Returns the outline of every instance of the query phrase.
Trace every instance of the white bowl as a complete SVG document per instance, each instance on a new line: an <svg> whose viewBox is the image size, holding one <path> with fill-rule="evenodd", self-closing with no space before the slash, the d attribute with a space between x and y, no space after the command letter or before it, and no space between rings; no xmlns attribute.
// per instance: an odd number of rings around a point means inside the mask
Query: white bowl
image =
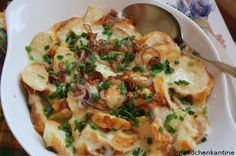
<svg viewBox="0 0 236 156"><path fill-rule="evenodd" d="M25 46L29 44L33 37L39 32L49 28L54 23L75 16L83 16L89 4L108 10L113 9L120 11L129 4L143 2L157 5L173 13L177 18L181 26L184 36L184 38L190 46L192 45L207 56L219 60L219 55L206 35L197 25L181 13L169 6L154 0L119 0L114 1L110 0L40 0L14 0L8 7L6 12L8 36L8 50L2 75L1 85L1 90L2 106L6 120L12 132L24 149L31 155L39 155L41 156L54 155L54 153L47 151L44 147L44 143L42 138L34 129L30 119L30 114L27 105L27 100L19 80L19 75L22 70L27 64L28 57L24 49ZM215 85L207 101L210 108L209 112L210 132L207 142L199 146L198 150L217 150L215 151L227 150L236 152L236 127L229 110L228 87L225 75L209 67L209 70L215 78Z"/></svg>

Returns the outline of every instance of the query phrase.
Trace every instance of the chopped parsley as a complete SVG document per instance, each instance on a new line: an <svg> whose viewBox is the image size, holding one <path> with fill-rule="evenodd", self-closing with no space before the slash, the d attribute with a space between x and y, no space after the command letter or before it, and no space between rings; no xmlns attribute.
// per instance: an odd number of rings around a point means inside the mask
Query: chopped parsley
<svg viewBox="0 0 236 156"><path fill-rule="evenodd" d="M180 81L175 81L175 84L179 85L183 84L186 85L190 85L190 82L189 82L185 80L178 80Z"/></svg>
<svg viewBox="0 0 236 156"><path fill-rule="evenodd" d="M53 111L54 111L52 106L50 105L46 106L43 110L43 114L48 118L52 115Z"/></svg>
<svg viewBox="0 0 236 156"><path fill-rule="evenodd" d="M119 73L124 71L124 68L122 66L118 65L116 68L116 72Z"/></svg>
<svg viewBox="0 0 236 156"><path fill-rule="evenodd" d="M170 65L170 63L167 59L165 62L165 74L172 74L174 71L174 67L173 69Z"/></svg>
<svg viewBox="0 0 236 156"><path fill-rule="evenodd" d="M201 140L202 143L206 142L207 140L206 136L205 138L204 136Z"/></svg>
<svg viewBox="0 0 236 156"><path fill-rule="evenodd" d="M145 70L145 66L143 65L139 66L136 66L131 69L135 72L143 72Z"/></svg>
<svg viewBox="0 0 236 156"><path fill-rule="evenodd" d="M50 46L48 45L47 44L44 48L45 51L49 50Z"/></svg>
<svg viewBox="0 0 236 156"><path fill-rule="evenodd" d="M164 70L164 65L160 63L157 64L151 67L151 74L150 72L151 76L156 76L156 75Z"/></svg>
<svg viewBox="0 0 236 156"><path fill-rule="evenodd" d="M114 116L118 116L119 114L119 109L113 108L111 109L109 114Z"/></svg>
<svg viewBox="0 0 236 156"><path fill-rule="evenodd" d="M202 56L199 54L201 53L199 53L195 51L193 51L192 54L198 57Z"/></svg>
<svg viewBox="0 0 236 156"><path fill-rule="evenodd" d="M86 112L85 116L87 121L88 120L91 118L91 113Z"/></svg>
<svg viewBox="0 0 236 156"><path fill-rule="evenodd" d="M110 112L110 114L127 120L132 122L135 126L139 126L140 122L137 118L137 117L146 116L150 116L151 112L146 112L145 110L137 108L135 108L135 105L130 101L128 101L124 103L121 107L117 108L112 108Z"/></svg>
<svg viewBox="0 0 236 156"><path fill-rule="evenodd" d="M89 124L91 129L96 130L97 130L97 125L94 123L92 122Z"/></svg>
<svg viewBox="0 0 236 156"><path fill-rule="evenodd" d="M161 127L159 127L159 131L160 133L164 133L164 129L161 125Z"/></svg>
<svg viewBox="0 0 236 156"><path fill-rule="evenodd" d="M50 56L48 54L44 54L43 57L44 62L49 63L47 64L52 64L52 62Z"/></svg>
<svg viewBox="0 0 236 156"><path fill-rule="evenodd" d="M122 81L121 84L121 93L122 95L126 95L128 92L124 81Z"/></svg>
<svg viewBox="0 0 236 156"><path fill-rule="evenodd" d="M132 152L133 156L147 156L147 152L141 149L142 148L138 148L136 149Z"/></svg>
<svg viewBox="0 0 236 156"><path fill-rule="evenodd" d="M177 129L170 125L168 125L167 131L170 133L174 134L177 130Z"/></svg>
<svg viewBox="0 0 236 156"><path fill-rule="evenodd" d="M122 39L122 43L126 46L131 46L132 45L132 41L131 38L127 37L127 38Z"/></svg>
<svg viewBox="0 0 236 156"><path fill-rule="evenodd" d="M73 69L75 68L76 62L71 61L70 63L67 59L64 63L65 65L65 70L68 75L70 75Z"/></svg>
<svg viewBox="0 0 236 156"><path fill-rule="evenodd" d="M66 43L70 46L71 46L75 45L80 37L76 35L73 31L70 31L67 36L65 42L66 40Z"/></svg>
<svg viewBox="0 0 236 156"><path fill-rule="evenodd" d="M102 60L106 60L110 62L116 60L117 60L118 56L122 55L121 54L120 52L114 51L110 51L110 52L104 55L101 55L100 57Z"/></svg>
<svg viewBox="0 0 236 156"><path fill-rule="evenodd" d="M145 93L144 92L143 97L146 102L151 102L153 98L153 94L151 93L149 94Z"/></svg>
<svg viewBox="0 0 236 156"><path fill-rule="evenodd" d="M100 99L100 95L97 93L91 93L91 100L94 102L99 100Z"/></svg>
<svg viewBox="0 0 236 156"><path fill-rule="evenodd" d="M116 39L114 39L113 44L114 42L114 47L117 48L121 47L122 44L120 40Z"/></svg>
<svg viewBox="0 0 236 156"><path fill-rule="evenodd" d="M185 121L184 120L187 114L183 115L185 116L179 116L179 120L181 121Z"/></svg>
<svg viewBox="0 0 236 156"><path fill-rule="evenodd" d="M56 91L52 93L49 97L49 99L60 99L68 97L67 96L68 89L68 85L66 83L58 84L57 82L56 87L57 85Z"/></svg>
<svg viewBox="0 0 236 156"><path fill-rule="evenodd" d="M63 123L65 124L61 124L58 128L60 128L58 129L65 132L65 139L67 149L68 148L72 146L70 145L72 145L74 140L73 140L71 127L70 126L68 123Z"/></svg>
<svg viewBox="0 0 236 156"><path fill-rule="evenodd" d="M32 61L36 59L31 55L30 54L29 59Z"/></svg>
<svg viewBox="0 0 236 156"><path fill-rule="evenodd" d="M193 102L191 98L183 97L178 97L178 98L182 104L187 105L192 105L193 103Z"/></svg>
<svg viewBox="0 0 236 156"><path fill-rule="evenodd" d="M206 115L208 112L208 106L205 106L203 109L203 113Z"/></svg>
<svg viewBox="0 0 236 156"><path fill-rule="evenodd" d="M116 132L118 130L115 128L111 128L111 131Z"/></svg>
<svg viewBox="0 0 236 156"><path fill-rule="evenodd" d="M185 108L186 112L188 112L189 115L194 115L195 113L191 108L189 105L187 108L186 106L186 110Z"/></svg>
<svg viewBox="0 0 236 156"><path fill-rule="evenodd" d="M174 133L178 130L172 126L171 123L174 119L178 119L178 115L174 112L172 114L168 114L165 120L165 123L167 127L167 130L168 132L173 134Z"/></svg>
<svg viewBox="0 0 236 156"><path fill-rule="evenodd" d="M31 46L26 46L25 49L29 54L32 50Z"/></svg>
<svg viewBox="0 0 236 156"><path fill-rule="evenodd" d="M101 90L107 90L108 89L110 85L110 81L109 80L105 82L101 82L98 84L98 88Z"/></svg>
<svg viewBox="0 0 236 156"><path fill-rule="evenodd" d="M59 72L56 72L51 69L49 69L48 72L49 74L55 76L59 76Z"/></svg>
<svg viewBox="0 0 236 156"><path fill-rule="evenodd" d="M37 76L43 79L45 79L45 77L41 76L43 75L37 74Z"/></svg>
<svg viewBox="0 0 236 156"><path fill-rule="evenodd" d="M85 40L90 40L90 35L86 34L88 33L83 32L81 35L81 37L87 39Z"/></svg>
<svg viewBox="0 0 236 156"><path fill-rule="evenodd" d="M176 65L180 63L180 62L176 60L174 63L175 65L176 63Z"/></svg>
<svg viewBox="0 0 236 156"><path fill-rule="evenodd" d="M126 65L128 65L134 60L135 56L133 53L127 52L126 51L124 58L122 59L122 63Z"/></svg>
<svg viewBox="0 0 236 156"><path fill-rule="evenodd" d="M65 57L62 55L58 55L57 58L59 60L61 60Z"/></svg>
<svg viewBox="0 0 236 156"><path fill-rule="evenodd" d="M189 67L190 66L194 66L194 62L188 62Z"/></svg>
<svg viewBox="0 0 236 156"><path fill-rule="evenodd" d="M133 94L134 99L138 99L139 95L136 93Z"/></svg>
<svg viewBox="0 0 236 156"><path fill-rule="evenodd" d="M82 85L86 83L85 79L81 77L79 80L79 84L83 84Z"/></svg>
<svg viewBox="0 0 236 156"><path fill-rule="evenodd" d="M79 122L78 120L74 120L75 128L75 130L79 130L77 131L82 132L85 127L86 127L87 123L85 121L81 121Z"/></svg>
<svg viewBox="0 0 236 156"><path fill-rule="evenodd" d="M102 33L102 34L107 36L108 38L109 39L110 39L113 33L112 30L112 26L110 25L105 25L104 28L103 32Z"/></svg>
<svg viewBox="0 0 236 156"><path fill-rule="evenodd" d="M147 142L150 146L153 142L152 138L147 138Z"/></svg>

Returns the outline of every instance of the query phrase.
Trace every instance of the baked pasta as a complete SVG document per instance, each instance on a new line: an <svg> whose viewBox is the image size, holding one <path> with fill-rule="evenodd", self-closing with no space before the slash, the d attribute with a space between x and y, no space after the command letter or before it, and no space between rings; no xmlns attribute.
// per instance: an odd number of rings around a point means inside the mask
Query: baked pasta
<svg viewBox="0 0 236 156"><path fill-rule="evenodd" d="M205 141L208 130L207 108L205 104L207 97L213 86L214 80L200 61L194 58L181 54L181 50L171 37L161 32L156 31L143 36L134 27L131 20L125 18L115 11L106 12L97 8L89 7L86 14L83 18L75 17L56 24L49 30L39 33L26 48L31 63L21 72L21 79L28 94L32 122L37 132L42 135L47 149L52 150L60 155L69 156L126 156L130 155L137 156L150 156L175 155L181 152L189 152L196 148L198 144Z"/></svg>

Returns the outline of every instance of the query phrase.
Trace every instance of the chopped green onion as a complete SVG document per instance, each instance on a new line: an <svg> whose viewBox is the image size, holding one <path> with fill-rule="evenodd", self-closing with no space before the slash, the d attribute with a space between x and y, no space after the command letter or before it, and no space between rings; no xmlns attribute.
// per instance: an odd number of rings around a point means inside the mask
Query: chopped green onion
<svg viewBox="0 0 236 156"><path fill-rule="evenodd" d="M57 56L58 60L61 60L65 57L63 55L59 55Z"/></svg>
<svg viewBox="0 0 236 156"><path fill-rule="evenodd" d="M98 101L100 99L100 95L97 93L91 93L91 97L92 101Z"/></svg>
<svg viewBox="0 0 236 156"><path fill-rule="evenodd" d="M52 115L53 111L54 111L52 106L50 105L48 106L46 106L43 110L43 114L48 118Z"/></svg>
<svg viewBox="0 0 236 156"><path fill-rule="evenodd" d="M152 138L147 138L147 142L150 146L151 145L153 141L152 142Z"/></svg>
<svg viewBox="0 0 236 156"><path fill-rule="evenodd" d="M45 51L49 50L50 46L48 45L47 44L44 48Z"/></svg>
<svg viewBox="0 0 236 156"><path fill-rule="evenodd" d="M180 81L175 81L175 84L179 85L184 84L185 85L189 85L191 83L185 80L178 80Z"/></svg>
<svg viewBox="0 0 236 156"><path fill-rule="evenodd" d="M97 128L96 124L92 122L90 124L90 128L92 128L94 130L98 129Z"/></svg>
<svg viewBox="0 0 236 156"><path fill-rule="evenodd" d="M121 93L122 95L126 95L128 92L124 81L122 81L121 84Z"/></svg>
<svg viewBox="0 0 236 156"><path fill-rule="evenodd" d="M101 90L107 90L108 89L110 85L110 81L109 80L105 82L101 82L98 84L98 88Z"/></svg>
<svg viewBox="0 0 236 156"><path fill-rule="evenodd" d="M25 49L29 54L32 50L31 46L26 46Z"/></svg>

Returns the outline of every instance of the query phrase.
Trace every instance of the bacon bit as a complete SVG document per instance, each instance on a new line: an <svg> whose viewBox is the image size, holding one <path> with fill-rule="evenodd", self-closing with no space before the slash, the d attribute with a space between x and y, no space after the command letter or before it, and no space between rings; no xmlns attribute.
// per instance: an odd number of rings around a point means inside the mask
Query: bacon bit
<svg viewBox="0 0 236 156"><path fill-rule="evenodd" d="M66 78L66 73L63 69L61 72L60 70L59 76L59 80L61 83L65 82Z"/></svg>
<svg viewBox="0 0 236 156"><path fill-rule="evenodd" d="M166 101L165 97L164 97L159 93L155 93L153 97L153 100L158 103L158 104L162 106L167 105L167 101Z"/></svg>
<svg viewBox="0 0 236 156"><path fill-rule="evenodd" d="M53 84L56 82L56 78L51 75L49 75L49 81L52 85Z"/></svg>
<svg viewBox="0 0 236 156"><path fill-rule="evenodd" d="M134 81L130 78L129 77L124 80L125 82L126 87L128 91L133 91L134 89L134 85L135 87Z"/></svg>
<svg viewBox="0 0 236 156"><path fill-rule="evenodd" d="M142 109L146 111L147 112L152 112L153 108L152 105L148 104L143 104L141 105L140 105L136 108L138 109Z"/></svg>

